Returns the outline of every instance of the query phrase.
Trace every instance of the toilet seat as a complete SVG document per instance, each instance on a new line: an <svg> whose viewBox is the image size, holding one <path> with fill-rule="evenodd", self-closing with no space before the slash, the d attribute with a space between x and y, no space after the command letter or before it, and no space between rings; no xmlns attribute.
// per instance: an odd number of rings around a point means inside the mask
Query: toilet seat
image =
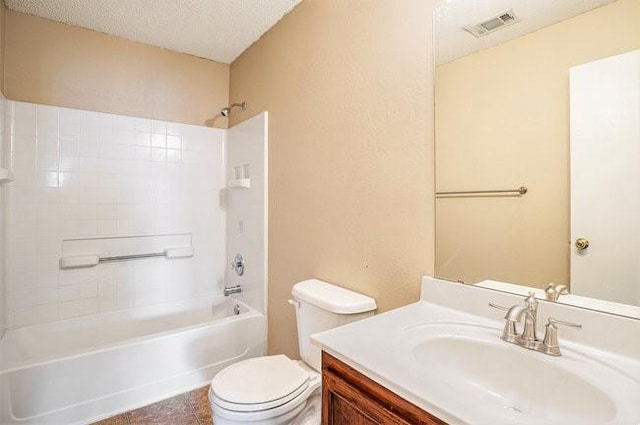
<svg viewBox="0 0 640 425"><path fill-rule="evenodd" d="M291 402L305 393L309 387L311 378L310 373L284 355L277 355L254 358L239 362L221 371L212 381L210 398L213 403L226 410L238 412L258 412L273 409Z"/></svg>
<svg viewBox="0 0 640 425"><path fill-rule="evenodd" d="M313 384L308 386L305 391L287 403L270 409L258 411L248 412L226 409L218 405L214 399L210 389L209 396L212 406L212 410L215 418L217 417L222 418L233 423L248 423L264 421L268 423L275 418L295 417L299 414L307 407L307 403L314 392L320 390L320 379L316 379Z"/></svg>

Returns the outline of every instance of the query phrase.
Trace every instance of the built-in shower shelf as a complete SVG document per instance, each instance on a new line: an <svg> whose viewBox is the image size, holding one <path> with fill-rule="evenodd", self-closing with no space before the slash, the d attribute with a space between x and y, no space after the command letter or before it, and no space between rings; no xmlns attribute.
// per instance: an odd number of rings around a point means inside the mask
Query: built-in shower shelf
<svg viewBox="0 0 640 425"><path fill-rule="evenodd" d="M5 183L7 183L13 181L13 177L9 170L4 168L0 168L0 184Z"/></svg>
<svg viewBox="0 0 640 425"><path fill-rule="evenodd" d="M250 188L251 186L251 179L247 178L245 179L230 180L228 183L228 188Z"/></svg>

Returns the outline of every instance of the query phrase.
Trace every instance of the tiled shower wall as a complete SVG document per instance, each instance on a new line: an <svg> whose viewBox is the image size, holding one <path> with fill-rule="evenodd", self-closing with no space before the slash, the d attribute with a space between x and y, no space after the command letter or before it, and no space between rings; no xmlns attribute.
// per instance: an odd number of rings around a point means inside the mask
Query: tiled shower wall
<svg viewBox="0 0 640 425"><path fill-rule="evenodd" d="M9 101L6 108L10 166L16 180L5 188L7 197L7 326L19 326L102 312L186 299L221 292L225 263L225 217L220 201L225 179L224 130L56 107ZM188 259L150 259L98 265L92 268L60 270L58 264L61 253L62 240L71 238L174 234L192 233L195 256Z"/></svg>

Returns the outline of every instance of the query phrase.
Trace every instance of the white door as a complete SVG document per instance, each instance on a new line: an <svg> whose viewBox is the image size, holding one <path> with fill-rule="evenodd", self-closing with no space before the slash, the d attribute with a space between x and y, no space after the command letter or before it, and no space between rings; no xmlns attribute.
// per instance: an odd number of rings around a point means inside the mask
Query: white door
<svg viewBox="0 0 640 425"><path fill-rule="evenodd" d="M640 49L632 52L570 68L571 227L571 291L575 294L631 304L640 305L640 173ZM588 248L580 250L575 245L577 238L588 239Z"/></svg>

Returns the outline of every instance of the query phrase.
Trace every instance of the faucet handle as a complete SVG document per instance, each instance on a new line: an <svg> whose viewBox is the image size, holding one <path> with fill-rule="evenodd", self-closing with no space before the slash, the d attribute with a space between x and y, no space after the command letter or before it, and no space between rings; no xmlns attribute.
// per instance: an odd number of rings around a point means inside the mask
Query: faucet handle
<svg viewBox="0 0 640 425"><path fill-rule="evenodd" d="M489 307L499 310L506 311L510 310L509 309L509 307L507 307L490 302L488 304Z"/></svg>
<svg viewBox="0 0 640 425"><path fill-rule="evenodd" d="M552 317L548 317L548 324L553 324L551 325L559 324L565 326L567 326L577 328L582 328L582 325L577 323L569 322L558 320Z"/></svg>
<svg viewBox="0 0 640 425"><path fill-rule="evenodd" d="M534 311L537 307L538 302L537 300L534 292L529 292L527 297L526 297L524 301L527 307L532 308ZM495 309L504 311L508 311L512 308L510 307L506 307L492 302L488 302L488 306Z"/></svg>
<svg viewBox="0 0 640 425"><path fill-rule="evenodd" d="M556 324L578 328L582 328L582 325L575 323L558 320L549 316L547 325L544 327L546 328L545 333L544 339L542 345L542 351L550 355L557 356L561 356L561 352L558 344L557 333L557 329Z"/></svg>

